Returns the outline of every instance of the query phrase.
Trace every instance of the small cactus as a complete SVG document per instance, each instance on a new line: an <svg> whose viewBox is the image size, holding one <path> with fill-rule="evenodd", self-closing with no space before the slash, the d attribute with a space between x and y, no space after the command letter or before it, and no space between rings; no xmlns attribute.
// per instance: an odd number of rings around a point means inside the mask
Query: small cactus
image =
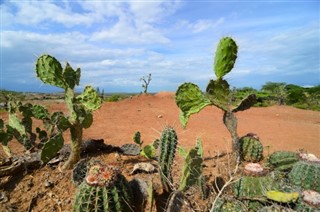
<svg viewBox="0 0 320 212"><path fill-rule="evenodd" d="M136 131L133 137L133 140L137 145L141 146L143 142L141 140L141 134L138 130L137 133Z"/></svg>
<svg viewBox="0 0 320 212"><path fill-rule="evenodd" d="M141 150L139 145L133 144L125 144L121 146L120 149L121 149L123 154L126 155L139 155Z"/></svg>
<svg viewBox="0 0 320 212"><path fill-rule="evenodd" d="M315 163L304 161L299 161L293 165L292 169L289 174L289 178L290 182L297 186L298 186L305 189L311 189L320 192L320 165L319 163Z"/></svg>
<svg viewBox="0 0 320 212"><path fill-rule="evenodd" d="M299 160L297 153L286 151L277 151L273 153L268 157L268 161L274 168L275 169L281 171L290 170L295 163Z"/></svg>
<svg viewBox="0 0 320 212"><path fill-rule="evenodd" d="M241 211L245 211L245 205L240 201L233 198L222 197L217 200L212 211L213 212L230 212Z"/></svg>
<svg viewBox="0 0 320 212"><path fill-rule="evenodd" d="M132 208L130 207L132 199L132 192L128 183L124 176L120 174L118 167L112 165L104 166L97 164L90 167L85 179L80 186L75 196L73 211L77 212L94 211L102 211L100 212L109 211L121 212L126 211L132 211Z"/></svg>
<svg viewBox="0 0 320 212"><path fill-rule="evenodd" d="M258 162L262 160L263 156L263 147L261 143L258 139L251 135L247 135L239 139L240 145L240 155L243 160L249 162Z"/></svg>
<svg viewBox="0 0 320 212"><path fill-rule="evenodd" d="M175 155L178 139L176 132L172 127L165 127L165 128L162 133L160 139L160 151L158 160L160 168L161 180L161 182L165 191L170 192L171 190L171 185L173 181L171 173L171 171Z"/></svg>

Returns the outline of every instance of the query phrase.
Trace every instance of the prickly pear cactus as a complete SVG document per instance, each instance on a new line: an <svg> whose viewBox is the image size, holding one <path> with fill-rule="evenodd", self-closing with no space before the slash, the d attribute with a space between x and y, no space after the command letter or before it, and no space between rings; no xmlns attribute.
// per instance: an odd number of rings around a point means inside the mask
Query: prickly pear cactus
<svg viewBox="0 0 320 212"><path fill-rule="evenodd" d="M290 170L295 163L299 160L298 154L293 152L285 151L277 151L273 153L268 157L268 162L271 164L274 169L281 171Z"/></svg>
<svg viewBox="0 0 320 212"><path fill-rule="evenodd" d="M299 197L299 193L297 192L292 192L290 193L284 192L273 190L266 192L266 197L271 200L281 203L287 203L296 202L296 201Z"/></svg>
<svg viewBox="0 0 320 212"><path fill-rule="evenodd" d="M120 147L122 151L123 154L126 155L139 155L141 150L139 145L133 144L125 144Z"/></svg>
<svg viewBox="0 0 320 212"><path fill-rule="evenodd" d="M248 199L254 199L262 201L266 201L266 199L265 195L267 191L276 189L278 186L277 184L271 176L267 175L266 176L260 177L253 177L245 176L235 183L233 187L234 193L237 198Z"/></svg>
<svg viewBox="0 0 320 212"><path fill-rule="evenodd" d="M297 186L298 186L305 189L311 189L320 192L320 165L319 163L315 163L304 161L299 161L293 165L292 169L289 174L289 178L290 182Z"/></svg>
<svg viewBox="0 0 320 212"><path fill-rule="evenodd" d="M114 212L132 211L131 204L132 206L132 192L128 183L124 176L120 174L117 166L104 166L97 164L90 167L84 182L80 185L76 194L73 209L75 212L98 211L104 212L105 211L116 211Z"/></svg>
<svg viewBox="0 0 320 212"><path fill-rule="evenodd" d="M240 141L240 155L243 160L249 162L258 162L262 160L263 156L263 147L261 143L258 139L253 136L249 135L247 135L245 136L240 138L239 143Z"/></svg>
<svg viewBox="0 0 320 212"><path fill-rule="evenodd" d="M202 167L203 159L199 153L197 148L193 148L191 149L190 149L184 161L184 163L182 169L181 181L180 182L179 190L184 191L190 187L198 183L200 177L202 174Z"/></svg>
<svg viewBox="0 0 320 212"><path fill-rule="evenodd" d="M141 134L138 130L137 133L136 131L133 137L133 141L140 146L141 146L143 142L141 140Z"/></svg>
<svg viewBox="0 0 320 212"><path fill-rule="evenodd" d="M175 155L178 139L176 132L172 127L165 127L163 131L162 132L160 139L160 151L158 160L160 168L160 170L161 182L165 191L170 192L171 190L171 185L173 181L171 173L173 163Z"/></svg>

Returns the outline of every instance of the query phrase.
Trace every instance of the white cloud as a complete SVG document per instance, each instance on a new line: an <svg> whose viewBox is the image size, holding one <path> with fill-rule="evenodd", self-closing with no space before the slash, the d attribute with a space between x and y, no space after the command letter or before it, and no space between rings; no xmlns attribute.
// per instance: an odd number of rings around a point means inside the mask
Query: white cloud
<svg viewBox="0 0 320 212"><path fill-rule="evenodd" d="M224 18L222 17L217 20L205 19L200 19L193 22L188 21L186 20L182 20L177 23L178 28L186 28L192 31L192 33L200 33L210 29L212 29L224 23Z"/></svg>

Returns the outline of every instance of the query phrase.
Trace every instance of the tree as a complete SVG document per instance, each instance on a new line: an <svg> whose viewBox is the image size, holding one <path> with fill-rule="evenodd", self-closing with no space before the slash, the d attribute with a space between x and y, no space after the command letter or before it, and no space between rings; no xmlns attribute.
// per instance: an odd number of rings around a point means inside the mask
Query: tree
<svg viewBox="0 0 320 212"><path fill-rule="evenodd" d="M149 84L150 84L151 79L152 81L151 74L150 72L147 76L144 76L140 78L140 82L141 81L143 82L142 86L144 90L143 93L147 93Z"/></svg>
<svg viewBox="0 0 320 212"><path fill-rule="evenodd" d="M278 102L279 105L284 105L286 101L286 99L288 95L286 88L286 83L282 82L278 83L279 82L266 82L262 87L262 91L266 91L269 92L273 99Z"/></svg>

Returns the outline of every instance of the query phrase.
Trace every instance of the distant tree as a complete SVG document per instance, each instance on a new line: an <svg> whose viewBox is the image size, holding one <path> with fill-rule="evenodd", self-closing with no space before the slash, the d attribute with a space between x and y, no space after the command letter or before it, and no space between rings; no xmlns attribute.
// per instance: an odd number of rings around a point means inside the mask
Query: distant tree
<svg viewBox="0 0 320 212"><path fill-rule="evenodd" d="M286 89L288 93L287 99L287 103L290 104L294 104L300 102L304 102L306 100L305 89L305 88L292 84L290 84L286 86Z"/></svg>
<svg viewBox="0 0 320 212"><path fill-rule="evenodd" d="M284 105L286 101L286 99L288 95L286 88L286 83L282 82L278 83L279 82L268 82L263 85L261 90L264 91L269 92L269 93L274 100L278 102L279 105Z"/></svg>
<svg viewBox="0 0 320 212"><path fill-rule="evenodd" d="M141 81L143 82L142 86L144 90L143 93L147 93L149 84L150 84L151 79L152 81L151 74L150 72L147 76L144 76L140 78L140 82Z"/></svg>

